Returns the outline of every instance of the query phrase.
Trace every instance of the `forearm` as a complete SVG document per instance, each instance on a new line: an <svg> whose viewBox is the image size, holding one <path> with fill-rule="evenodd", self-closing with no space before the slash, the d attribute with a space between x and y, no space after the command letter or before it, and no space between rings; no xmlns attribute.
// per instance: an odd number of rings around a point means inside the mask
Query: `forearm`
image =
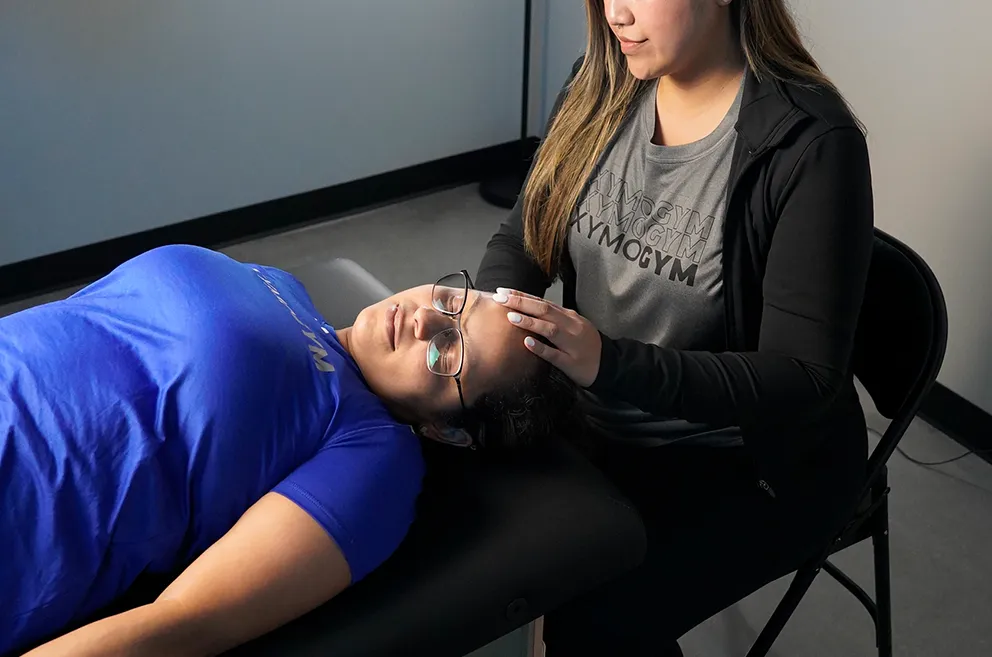
<svg viewBox="0 0 992 657"><path fill-rule="evenodd" d="M809 364L781 354L756 352L738 353L692 352L665 348L629 340L610 340L604 337L600 373L591 388L598 395L624 401L656 415L676 417L717 426L746 426L760 424L780 424L811 419L828 407L843 384L843 372Z"/></svg>
<svg viewBox="0 0 992 657"><path fill-rule="evenodd" d="M24 657L197 657L215 654L219 651L210 647L210 634L193 622L179 602L168 600L142 606L90 624L50 642L29 653Z"/></svg>
<svg viewBox="0 0 992 657"><path fill-rule="evenodd" d="M519 227L519 217L511 216L491 239L479 268L475 283L480 290L495 291L496 287L504 287L517 290L542 297L550 285L550 280L526 251ZM519 213L519 207L514 209L514 214Z"/></svg>

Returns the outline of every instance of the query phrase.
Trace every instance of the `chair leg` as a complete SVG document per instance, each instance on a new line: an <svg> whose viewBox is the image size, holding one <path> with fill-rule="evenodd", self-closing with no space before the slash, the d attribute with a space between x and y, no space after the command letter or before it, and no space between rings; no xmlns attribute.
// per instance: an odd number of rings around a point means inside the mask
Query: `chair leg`
<svg viewBox="0 0 992 657"><path fill-rule="evenodd" d="M892 619L890 573L889 529L888 518L888 502L886 496L876 512L880 525L873 536L875 581L875 598L877 610L876 627L876 641L879 657L892 657Z"/></svg>
<svg viewBox="0 0 992 657"><path fill-rule="evenodd" d="M776 608L754 643L749 650L746 657L766 657L773 644L798 606L819 572L820 568L807 566L800 569L796 574L787 592Z"/></svg>
<svg viewBox="0 0 992 657"><path fill-rule="evenodd" d="M865 608L871 617L873 624L877 626L877 607L875 601L854 581L828 560L824 563L823 570L833 577L859 600Z"/></svg>

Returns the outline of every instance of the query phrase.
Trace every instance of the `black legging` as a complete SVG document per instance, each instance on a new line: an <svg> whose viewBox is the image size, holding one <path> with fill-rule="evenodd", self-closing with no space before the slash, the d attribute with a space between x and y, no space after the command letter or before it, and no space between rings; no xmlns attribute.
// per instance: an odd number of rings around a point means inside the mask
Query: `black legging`
<svg viewBox="0 0 992 657"><path fill-rule="evenodd" d="M746 448L718 448L679 446L645 448L611 445L593 458L639 509L647 525L648 553L644 564L624 577L578 599L545 617L545 639L548 657L576 657L612 655L664 657L681 654L677 640L694 627L768 583L796 569L826 543L853 512L864 477L866 442L863 437L839 437L826 454L814 455L792 489L776 491L775 500L758 487Z"/></svg>

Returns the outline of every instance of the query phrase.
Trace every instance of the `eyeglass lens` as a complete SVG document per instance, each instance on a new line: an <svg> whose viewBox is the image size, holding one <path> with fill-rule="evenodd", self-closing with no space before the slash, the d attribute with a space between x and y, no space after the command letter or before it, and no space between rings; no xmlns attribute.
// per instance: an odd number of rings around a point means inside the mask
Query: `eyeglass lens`
<svg viewBox="0 0 992 657"><path fill-rule="evenodd" d="M443 330L433 337L429 344L427 358L428 369L435 374L452 377L457 375L461 370L464 345L460 331L454 328ZM432 304L436 310L446 315L457 316L463 311L467 300L469 285L468 277L463 272L446 276L438 280L432 291Z"/></svg>
<svg viewBox="0 0 992 657"><path fill-rule="evenodd" d="M467 299L468 281L464 274L460 273L442 277L435 285L432 292L432 305L440 312L450 315L456 315L463 310Z"/></svg>
<svg viewBox="0 0 992 657"><path fill-rule="evenodd" d="M463 343L460 334L455 328L443 330L431 339L428 349L428 367L433 373L443 376L454 376L459 372L462 362Z"/></svg>

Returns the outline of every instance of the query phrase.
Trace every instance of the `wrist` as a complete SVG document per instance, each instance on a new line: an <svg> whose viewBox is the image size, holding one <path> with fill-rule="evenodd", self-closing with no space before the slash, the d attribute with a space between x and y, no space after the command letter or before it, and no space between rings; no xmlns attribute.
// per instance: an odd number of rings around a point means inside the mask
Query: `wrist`
<svg viewBox="0 0 992 657"><path fill-rule="evenodd" d="M618 357L616 343L600 331L600 353L598 370L593 382L585 388L598 396L605 396L614 385L618 363Z"/></svg>

